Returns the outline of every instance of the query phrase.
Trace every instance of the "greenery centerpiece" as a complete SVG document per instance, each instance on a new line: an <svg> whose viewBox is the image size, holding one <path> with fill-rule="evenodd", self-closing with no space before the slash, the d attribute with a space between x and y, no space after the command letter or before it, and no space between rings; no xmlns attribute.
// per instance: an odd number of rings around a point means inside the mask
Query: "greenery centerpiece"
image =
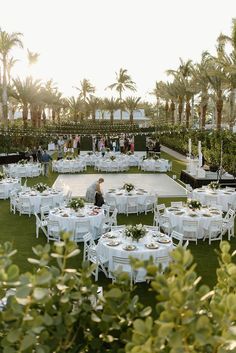
<svg viewBox="0 0 236 353"><path fill-rule="evenodd" d="M4 179L5 177L4 173L0 172L0 181Z"/></svg>
<svg viewBox="0 0 236 353"><path fill-rule="evenodd" d="M18 164L23 165L27 164L28 161L24 159L22 159L18 161Z"/></svg>
<svg viewBox="0 0 236 353"><path fill-rule="evenodd" d="M40 183L35 184L32 188L32 189L36 190L41 193L46 190L47 190L48 186L48 185L45 184L40 182Z"/></svg>
<svg viewBox="0 0 236 353"><path fill-rule="evenodd" d="M129 156L133 154L131 151L127 151L126 155L127 154Z"/></svg>
<svg viewBox="0 0 236 353"><path fill-rule="evenodd" d="M114 156L110 156L110 160L113 161L117 158Z"/></svg>
<svg viewBox="0 0 236 353"><path fill-rule="evenodd" d="M78 209L83 208L85 204L83 199L81 198L74 198L76 199L72 199L69 203L68 206L73 209L73 210L78 211Z"/></svg>
<svg viewBox="0 0 236 353"><path fill-rule="evenodd" d="M219 187L219 182L215 182L213 181L208 184L208 188L212 189L213 190L217 190Z"/></svg>
<svg viewBox="0 0 236 353"><path fill-rule="evenodd" d="M132 239L132 241L138 241L145 236L147 231L144 225L140 224L136 224L138 225L128 225L125 229L125 236Z"/></svg>
<svg viewBox="0 0 236 353"><path fill-rule="evenodd" d="M201 209L201 205L202 206L200 202L196 200L188 200L187 203L188 207L193 210L200 209Z"/></svg>
<svg viewBox="0 0 236 353"><path fill-rule="evenodd" d="M142 157L143 161L147 159L147 158L148 157L144 156Z"/></svg>
<svg viewBox="0 0 236 353"><path fill-rule="evenodd" d="M124 189L128 192L130 192L134 190L135 188L135 186L131 183L126 183L123 185L123 189Z"/></svg>

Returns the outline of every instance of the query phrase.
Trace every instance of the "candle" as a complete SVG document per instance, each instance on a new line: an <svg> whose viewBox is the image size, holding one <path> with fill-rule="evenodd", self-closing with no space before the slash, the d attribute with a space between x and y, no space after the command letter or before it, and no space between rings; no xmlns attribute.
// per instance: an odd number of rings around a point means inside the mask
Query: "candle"
<svg viewBox="0 0 236 353"><path fill-rule="evenodd" d="M189 157L191 157L191 151L192 153L191 149L192 145L191 140L191 138L189 138L188 143Z"/></svg>

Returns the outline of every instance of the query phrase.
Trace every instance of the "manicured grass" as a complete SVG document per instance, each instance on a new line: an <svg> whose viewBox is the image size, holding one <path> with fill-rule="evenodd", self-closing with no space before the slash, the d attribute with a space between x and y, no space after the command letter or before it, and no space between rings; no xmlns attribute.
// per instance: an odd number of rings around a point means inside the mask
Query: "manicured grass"
<svg viewBox="0 0 236 353"><path fill-rule="evenodd" d="M15 262L20 268L22 272L24 272L32 269L31 265L27 262L27 258L32 256L32 247L38 244L45 244L46 240L42 233L37 240L35 234L35 220L34 216L29 217L25 215L19 216L18 214L14 215L9 212L9 200L0 200L0 242L11 241L18 252L15 257ZM197 265L197 272L202 278L202 283L208 284L211 288L215 283L216 279L217 257L215 250L219 248L219 242L214 242L210 247L207 242L200 240L196 246L195 243L191 243L189 247L193 254ZM150 213L146 215L131 215L128 217L125 215L118 215L118 224L132 224L141 223L151 225L153 221L153 214ZM148 284L137 284L137 291L145 304L150 304L153 300L153 294L148 289ZM40 181L52 186L58 174L50 173L48 178L42 176L27 180L27 184L31 186ZM173 171L169 175L176 174L178 179L181 169L184 169L184 163L168 155L163 153L162 157L172 160L173 164ZM76 267L81 265L83 247L80 243L81 253L77 258L73 260L72 265ZM171 201L178 200L186 200L185 198L169 199L159 199L158 202L169 205ZM102 274L99 277L99 284L105 286L111 281L105 278ZM236 238L231 240L232 249L236 249ZM136 168L132 168L130 173L136 173L141 172ZM94 173L93 168L88 168L87 173Z"/></svg>

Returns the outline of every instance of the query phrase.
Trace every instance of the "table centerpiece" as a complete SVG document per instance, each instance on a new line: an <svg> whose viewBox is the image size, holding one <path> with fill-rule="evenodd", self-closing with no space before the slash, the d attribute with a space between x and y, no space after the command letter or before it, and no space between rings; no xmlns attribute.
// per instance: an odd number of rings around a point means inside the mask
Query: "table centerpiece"
<svg viewBox="0 0 236 353"><path fill-rule="evenodd" d="M216 190L219 189L219 182L212 181L212 183L211 181L208 185L208 188L212 190Z"/></svg>
<svg viewBox="0 0 236 353"><path fill-rule="evenodd" d="M81 198L77 198L70 200L70 201L68 205L69 207L75 211L77 211L82 208L84 208L84 206L85 204L83 199Z"/></svg>
<svg viewBox="0 0 236 353"><path fill-rule="evenodd" d="M0 172L0 181L4 179L5 177L4 173Z"/></svg>
<svg viewBox="0 0 236 353"><path fill-rule="evenodd" d="M48 189L48 185L45 184L40 182L40 183L35 184L32 188L32 189L37 191L41 193L46 190Z"/></svg>
<svg viewBox="0 0 236 353"><path fill-rule="evenodd" d="M135 186L131 183L126 183L123 185L123 189L127 191L129 193L135 189Z"/></svg>
<svg viewBox="0 0 236 353"><path fill-rule="evenodd" d="M144 225L140 224L136 224L138 225L129 225L126 227L124 232L125 236L133 241L139 242L138 241L141 239L146 235L147 231Z"/></svg>
<svg viewBox="0 0 236 353"><path fill-rule="evenodd" d="M197 200L188 200L187 203L187 205L190 209L194 211L194 210L198 209L200 210L202 206L200 202Z"/></svg>

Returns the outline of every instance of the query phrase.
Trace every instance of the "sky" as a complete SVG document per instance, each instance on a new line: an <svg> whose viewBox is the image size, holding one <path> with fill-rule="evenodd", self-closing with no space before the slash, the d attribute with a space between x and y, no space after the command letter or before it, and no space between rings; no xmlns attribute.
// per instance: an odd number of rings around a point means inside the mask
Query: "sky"
<svg viewBox="0 0 236 353"><path fill-rule="evenodd" d="M167 80L166 70L178 68L180 56L183 60L191 59L195 62L200 60L201 54L205 49L214 53L217 37L222 32L227 35L231 34L232 18L236 16L236 5L235 0L119 0L1 0L0 23L1 29L10 32L23 32L24 49L17 49L12 51L12 55L19 60L12 71L13 76L25 77L31 75L44 81L52 79L65 96L77 95L78 91L73 87L78 86L84 78L89 79L96 88L96 96L107 96L116 95L116 91L104 90L107 86L115 81L115 73L121 68L125 68L137 85L136 96L140 96L145 100L151 100L149 92L153 90L156 81ZM27 63L27 47L31 51L40 53L39 61L31 68ZM131 91L126 95L135 95Z"/></svg>

